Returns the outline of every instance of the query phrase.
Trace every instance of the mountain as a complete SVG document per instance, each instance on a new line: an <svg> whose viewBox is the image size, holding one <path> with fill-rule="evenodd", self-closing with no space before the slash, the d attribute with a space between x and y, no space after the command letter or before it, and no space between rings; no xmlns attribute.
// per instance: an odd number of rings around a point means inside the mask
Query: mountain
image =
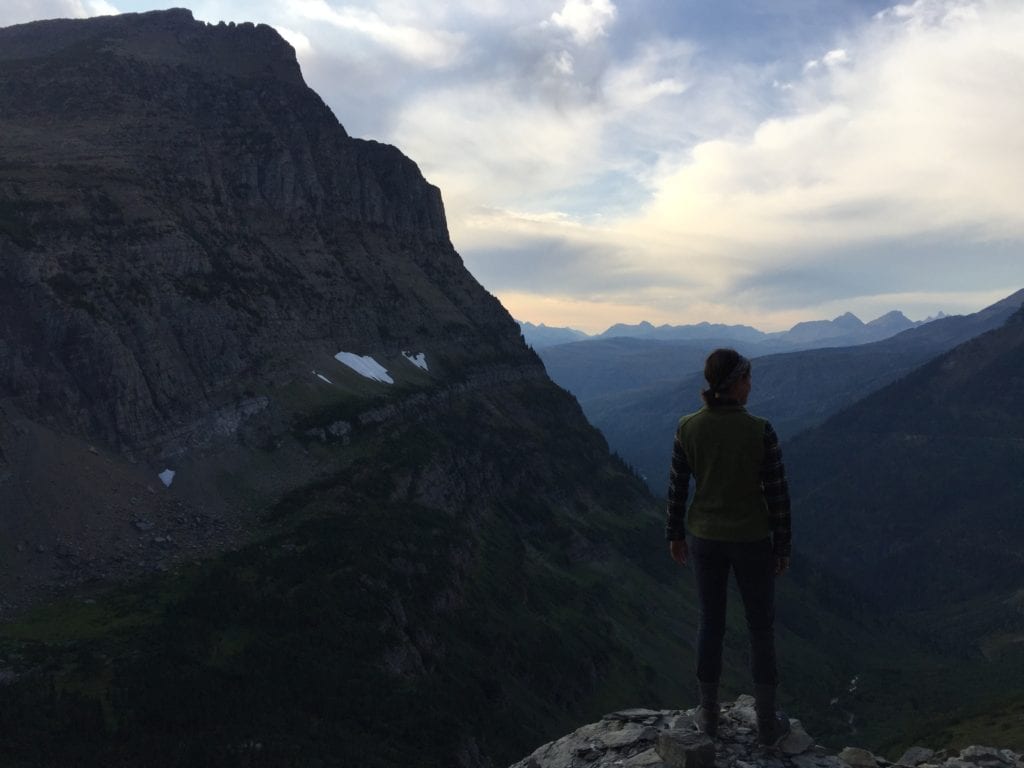
<svg viewBox="0 0 1024 768"><path fill-rule="evenodd" d="M893 310L868 322L866 326L870 328L875 328L890 334L894 334L913 327L917 324L909 319L901 312L897 310ZM937 318L930 318L923 322L928 322ZM940 312L939 317L944 316Z"/></svg>
<svg viewBox="0 0 1024 768"><path fill-rule="evenodd" d="M809 550L838 570L860 572L855 588L869 593L885 592L887 601L908 610L947 609L954 604L1002 596L1008 601L1000 632L1024 631L1019 612L1011 610L1024 570L1024 531L1018 519L1024 500L1021 470L1024 463L1024 310L1020 309L1001 327L960 345L834 416L793 442L789 450L794 466L794 485L800 490L800 504L815 518L804 537ZM838 532L853 529L865 534L844 538L839 546Z"/></svg>
<svg viewBox="0 0 1024 768"><path fill-rule="evenodd" d="M551 382L508 313L466 271L448 236L440 194L396 148L351 137L303 80L293 50L269 26L197 23L186 10L38 23L0 29L0 609L0 765L244 765L485 766L507 763L577 722L634 699L667 706L689 688L695 613L693 587L666 555L661 506L589 425L574 399ZM816 569L795 569L793 611L818 607L815 627L779 630L794 688L823 703L866 663L874 615ZM738 655L723 672L732 687L747 676Z"/></svg>
<svg viewBox="0 0 1024 768"><path fill-rule="evenodd" d="M666 324L656 327L645 320L638 324L614 324L596 338L605 339L624 337L643 339L676 340L697 340L717 338L750 343L765 340L768 335L750 326L702 322L695 324L675 326Z"/></svg>
<svg viewBox="0 0 1024 768"><path fill-rule="evenodd" d="M801 322L792 327L786 334L787 338L798 343L817 342L828 339L853 335L863 330L866 325L852 313L848 312L830 321L825 320Z"/></svg>
<svg viewBox="0 0 1024 768"><path fill-rule="evenodd" d="M692 634L692 589L668 587L677 577L664 548L660 507L587 423L574 400L550 382L507 311L468 274L448 237L440 194L396 148L350 137L302 77L292 48L269 26L199 23L185 10L39 23L0 29L0 577L4 622L0 627L0 763L7 765L487 765L510 761L566 723L625 698L667 701L683 684L683 668L666 670L665 658L683 656L673 638Z"/></svg>
<svg viewBox="0 0 1024 768"><path fill-rule="evenodd" d="M1002 326L959 345L796 438L787 448L797 510L807 519L800 537L804 552L833 574L854 575L849 588L904 619L961 658L947 668L946 676L970 683L966 673L988 677L988 697L979 693L968 710L947 716L942 732L949 738L962 738L965 732L1020 734L1020 713L1024 708L1024 593L1020 590L1024 564L1024 530L1019 521L1024 502L1024 410L1024 311L1022 307Z"/></svg>
<svg viewBox="0 0 1024 768"><path fill-rule="evenodd" d="M722 345L734 346L746 353L753 354L752 347L730 340L674 340L639 339L630 337L614 337L559 345L537 350L549 375L558 384L571 392L584 404L596 398L637 389L659 381L671 381L679 378L680 374L702 369L709 350Z"/></svg>
<svg viewBox="0 0 1024 768"><path fill-rule="evenodd" d="M350 137L303 80L293 50L268 26L198 23L185 10L39 23L0 30L0 595L0 765L292 766L490 766L509 763L537 744L631 700L669 707L689 691L695 612L692 581L666 557L660 505L585 420L575 400L550 381L511 317L465 270L448 237L440 194L396 148ZM934 669L948 661L819 566L798 562L780 591L779 637L789 697L800 697L835 740L849 732L848 715L827 705L857 672L948 702ZM724 684L733 691L744 681L742 616L733 612ZM886 725L905 697L873 706Z"/></svg>
<svg viewBox="0 0 1024 768"><path fill-rule="evenodd" d="M753 387L749 402L751 411L770 419L783 440L818 424L832 414L892 382L932 358L973 337L1002 325L1024 302L1024 289L972 315L946 317L902 332L882 341L855 346L816 349L757 357L753 361ZM702 374L696 370L688 375L655 385L579 399L588 418L607 438L611 447L642 474L656 493L665 493L673 435L679 416L700 408L700 391L706 386ZM544 361L556 382L560 378L548 359L552 350L545 350Z"/></svg>
<svg viewBox="0 0 1024 768"><path fill-rule="evenodd" d="M538 325L523 321L518 321L520 326L525 342L535 350L554 345L584 340L590 338L586 333L572 328L564 327L549 327L542 323Z"/></svg>
<svg viewBox="0 0 1024 768"><path fill-rule="evenodd" d="M898 310L893 310L866 323L862 322L858 317L848 312L831 320L814 321L799 323L786 332L774 336L778 339L782 339L795 346L806 348L812 346L849 346L883 340L906 330L932 321L934 318L919 322L912 321Z"/></svg>
<svg viewBox="0 0 1024 768"><path fill-rule="evenodd" d="M886 338L917 325L897 310L864 324L850 313L830 321L816 321L799 324L787 332L767 334L748 327L703 323L687 326L663 326L656 328L647 322L634 326L617 325L597 337L563 343L535 345L550 376L559 384L577 396L586 407L593 400L651 386L701 371L706 353L717 347L732 347L751 357L816 348L860 345Z"/></svg>
<svg viewBox="0 0 1024 768"><path fill-rule="evenodd" d="M626 337L640 339L679 340L720 340L725 344L765 344L764 352L832 345L851 345L880 340L935 318L916 324L896 309L867 323L848 312L831 320L804 321L795 325L787 331L766 333L750 326L702 322L695 324L675 326L665 324L657 327L646 321L634 325L624 324L613 325L595 338L605 339Z"/></svg>

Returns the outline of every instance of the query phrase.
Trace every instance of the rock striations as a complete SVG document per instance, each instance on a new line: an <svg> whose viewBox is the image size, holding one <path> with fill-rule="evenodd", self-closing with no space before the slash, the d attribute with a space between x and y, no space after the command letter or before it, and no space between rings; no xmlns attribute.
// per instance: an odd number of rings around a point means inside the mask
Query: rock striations
<svg viewBox="0 0 1024 768"><path fill-rule="evenodd" d="M938 752L918 747L906 751L895 764L866 750L849 746L837 754L818 745L797 720L791 720L792 732L777 748L767 749L756 744L756 719L751 696L739 696L736 701L723 705L718 739L714 741L698 733L694 725L694 711L635 709L618 711L539 748L510 768L755 768L887 768L894 765L910 768L1024 768L1024 756L1010 750L976 746L967 747L958 753Z"/></svg>
<svg viewBox="0 0 1024 768"><path fill-rule="evenodd" d="M324 434L333 425L409 412L407 398L526 380L542 382L545 374L507 311L471 277L449 239L440 192L394 147L350 137L321 99L305 85L293 49L268 25L198 23L186 9L89 19L36 22L0 29L0 509L6 510L6 536L0 542L0 586L6 602L34 582L70 583L158 566L174 551L219 550L244 533L253 497L269 501L312 479L303 453L282 451L274 471L223 483L218 472L250 473L252 453L281 447L294 434ZM372 383L335 359L340 351L369 357L392 371L394 386ZM140 556L134 534L136 521L153 521L161 546ZM179 468L171 500L158 473ZM344 411L319 425L317 412Z"/></svg>
<svg viewBox="0 0 1024 768"><path fill-rule="evenodd" d="M585 419L573 398L550 382L513 319L468 273L449 239L439 191L395 148L350 137L317 95L304 85L293 50L269 26L200 24L185 10L39 23L0 30L0 620L0 765L234 765L489 766L504 764L605 700L663 700L682 683L676 674L653 675L668 647L642 625L650 616L669 616L666 637L684 635L678 593L662 588L675 573L662 553L660 508ZM24 612L53 591L64 601Z"/></svg>
<svg viewBox="0 0 1024 768"><path fill-rule="evenodd" d="M351 138L316 94L304 85L293 49L268 26L196 23L188 11L177 10L76 21L37 22L0 30L0 355L0 394L23 414L114 447L165 453L179 449L181 426L196 423L198 432L210 432L259 408L248 391L289 380L297 370L320 366L340 349L392 359L404 350L429 350L437 372L450 374L471 360L532 363L512 320L466 271L449 240L439 191L423 179L415 164L391 146Z"/></svg>

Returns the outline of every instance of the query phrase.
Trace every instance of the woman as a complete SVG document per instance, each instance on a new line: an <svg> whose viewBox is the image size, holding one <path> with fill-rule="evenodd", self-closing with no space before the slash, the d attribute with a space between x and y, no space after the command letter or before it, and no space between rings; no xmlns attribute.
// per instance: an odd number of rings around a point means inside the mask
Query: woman
<svg viewBox="0 0 1024 768"><path fill-rule="evenodd" d="M751 389L750 362L733 349L716 349L706 360L704 375L709 387L702 392L704 408L681 418L675 437L669 487L667 533L672 558L682 565L693 561L699 600L699 626L697 642L697 674L700 697L696 726L713 738L718 733L718 692L726 618L726 596L730 569L734 573L744 604L749 633L759 740L765 746L776 746L789 731L789 719L774 710L778 678L774 642L774 578L786 572L790 561L790 520L789 497L778 439L769 422L748 413L744 407ZM695 480L695 492L689 507L685 507L691 474Z"/></svg>

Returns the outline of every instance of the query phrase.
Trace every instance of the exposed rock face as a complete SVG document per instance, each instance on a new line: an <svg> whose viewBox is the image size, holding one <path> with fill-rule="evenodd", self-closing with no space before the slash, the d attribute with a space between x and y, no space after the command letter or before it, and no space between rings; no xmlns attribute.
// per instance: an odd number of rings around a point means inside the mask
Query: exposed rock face
<svg viewBox="0 0 1024 768"><path fill-rule="evenodd" d="M0 29L0 396L31 418L120 447L161 451L183 426L205 418L215 430L253 410L252 391L286 381L342 349L390 358L405 350L428 351L437 374L459 375L464 364L483 365L490 358L535 365L509 315L468 275L448 238L439 190L424 181L415 164L391 146L350 138L321 100L304 85L293 51L269 26L199 24L188 11L176 10L78 21L41 22Z"/></svg>
<svg viewBox="0 0 1024 768"><path fill-rule="evenodd" d="M304 84L293 49L269 26L201 24L181 9L84 20L38 22L0 29L0 496L7 536L0 540L0 589L7 602L35 583L68 584L163 566L169 556L221 550L251 527L252 497L266 504L320 472L298 446L271 471L252 477L252 452L272 451L316 411L339 406L345 414L300 428L342 440L334 424L414 411L410 390L484 387L488 381L544 380L543 370L504 308L469 275L449 240L440 194L396 148L350 137L319 97ZM395 386L370 386L333 358L340 350L371 356L394 373ZM171 490L156 478L171 463L180 471ZM140 542L134 518L154 521L155 528ZM75 558L54 558L58 543L72 541ZM402 355L424 355L428 373ZM151 539L169 537L175 544L153 548ZM223 472L250 475L223 484Z"/></svg>
<svg viewBox="0 0 1024 768"><path fill-rule="evenodd" d="M751 696L740 696L735 702L723 704L718 737L713 741L697 733L694 722L695 711L634 709L611 713L598 722L586 725L566 736L539 748L510 768L702 768L752 768L757 765L775 768L886 768L894 764L866 750L850 746L836 754L816 745L797 720L791 720L792 732L777 748L764 748L756 744L756 719ZM895 765L929 768L964 768L983 765L992 768L1024 768L1024 756L1009 750L972 746L955 755L916 747L910 750Z"/></svg>

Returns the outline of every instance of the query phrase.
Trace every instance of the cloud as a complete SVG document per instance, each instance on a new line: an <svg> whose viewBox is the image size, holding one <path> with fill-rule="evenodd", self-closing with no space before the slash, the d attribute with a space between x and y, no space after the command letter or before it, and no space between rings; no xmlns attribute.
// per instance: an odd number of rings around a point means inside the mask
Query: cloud
<svg viewBox="0 0 1024 768"><path fill-rule="evenodd" d="M551 22L558 27L569 31L576 43L582 45L589 43L606 34L606 27L613 22L616 16L616 8L610 0L566 0L565 4L561 11L553 13L550 18Z"/></svg>
<svg viewBox="0 0 1024 768"><path fill-rule="evenodd" d="M608 318L667 322L708 319L770 326L851 309L867 317L879 304L871 297L912 297L932 314L1024 284L1024 215L1016 203L1024 194L1024 45L1024 6L1012 0L918 0L882 10L881 0L788 0L784 3L724 1L696 14L697 2L615 4L610 0L451 0L256 0L243 6L230 0L197 0L196 18L263 21L277 27L299 53L305 76L353 134L395 143L442 189L454 243L475 275L500 298L563 313ZM6 0L0 8L0 22L99 13L106 0ZM112 0L127 11L155 7L152 0ZM556 315L520 315L525 319L552 323Z"/></svg>
<svg viewBox="0 0 1024 768"><path fill-rule="evenodd" d="M375 11L352 5L334 7L325 0L290 0L289 13L311 22L324 22L340 30L359 35L417 64L433 68L445 68L453 65L458 59L465 41L463 34L387 20Z"/></svg>
<svg viewBox="0 0 1024 768"><path fill-rule="evenodd" d="M120 12L116 6L105 0L5 0L0 10L0 27L41 19L64 18L83 18L104 15L113 15Z"/></svg>
<svg viewBox="0 0 1024 768"><path fill-rule="evenodd" d="M880 17L858 37L853 54L831 55L833 66L793 85L789 113L765 119L750 136L703 141L674 161L667 158L653 182L656 194L643 211L612 225L644 245L646 264L665 263L665 242L684 243L694 258L679 260L679 278L704 280L710 296L742 291L748 299L768 306L779 301L817 305L832 297L866 295L872 286L906 291L928 283L936 292L956 288L977 290L1000 281L1010 290L1024 280L1020 251L1024 232L1024 213L1016 203L1024 194L1024 137L1017 128L1024 120L1024 46L1024 7L1014 4L919 3Z"/></svg>
<svg viewBox="0 0 1024 768"><path fill-rule="evenodd" d="M1024 283L1024 216L1014 203L1024 195L1024 140L1017 128L1024 120L1024 47L1020 46L1024 9L1008 4L922 3L876 17L862 28L849 30L805 73L773 88L777 67L709 69L698 45L681 39L647 39L627 57L604 51L602 60L573 57L573 68L555 66L560 49L553 47L546 61L551 83L529 90L515 77L425 94L399 113L395 139L444 191L454 241L476 276L504 301L543 308L567 322L572 311L591 317L628 307L647 307L647 319L669 322L710 319L783 327L799 319L853 309L868 317L894 308L874 296L914 296L922 315L963 310ZM554 323L556 316L520 314L524 318Z"/></svg>
<svg viewBox="0 0 1024 768"><path fill-rule="evenodd" d="M279 25L275 27L279 34L295 49L297 56L301 57L309 54L313 52L313 46L309 38L304 34Z"/></svg>
<svg viewBox="0 0 1024 768"><path fill-rule="evenodd" d="M828 51L822 58L809 61L804 65L804 71L806 72L817 69L821 67L830 68L845 64L850 61L849 55L846 50L840 48Z"/></svg>

